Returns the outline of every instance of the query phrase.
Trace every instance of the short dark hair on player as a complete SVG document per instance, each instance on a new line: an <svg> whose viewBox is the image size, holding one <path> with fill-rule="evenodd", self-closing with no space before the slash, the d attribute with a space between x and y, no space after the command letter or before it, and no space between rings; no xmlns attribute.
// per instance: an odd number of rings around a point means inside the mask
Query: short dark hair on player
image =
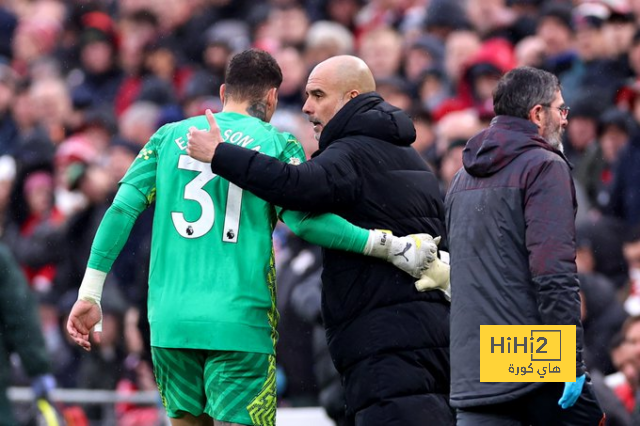
<svg viewBox="0 0 640 426"><path fill-rule="evenodd" d="M235 55L231 60L227 68L225 78L225 95L232 98L237 101L257 101L263 99L268 91L273 88L279 89L283 79L281 70L275 59L267 52L257 49L249 49Z"/></svg>

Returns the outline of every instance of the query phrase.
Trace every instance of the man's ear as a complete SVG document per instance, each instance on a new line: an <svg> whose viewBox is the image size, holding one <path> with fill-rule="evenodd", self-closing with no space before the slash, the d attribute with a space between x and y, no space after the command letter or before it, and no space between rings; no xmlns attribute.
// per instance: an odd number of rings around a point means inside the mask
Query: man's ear
<svg viewBox="0 0 640 426"><path fill-rule="evenodd" d="M278 94L278 89L276 88L270 88L267 94L267 102L269 106L273 106L273 105L277 104Z"/></svg>
<svg viewBox="0 0 640 426"><path fill-rule="evenodd" d="M356 97L360 94L357 90L351 90L349 94L349 98L350 100L355 98Z"/></svg>
<svg viewBox="0 0 640 426"><path fill-rule="evenodd" d="M542 123L543 119L542 115L544 114L543 107L543 106L538 104L531 108L529 112L529 120L533 123L539 128L542 127Z"/></svg>
<svg viewBox="0 0 640 426"><path fill-rule="evenodd" d="M225 95L226 89L225 84L221 84L219 91L219 95L221 100L224 105L225 102Z"/></svg>

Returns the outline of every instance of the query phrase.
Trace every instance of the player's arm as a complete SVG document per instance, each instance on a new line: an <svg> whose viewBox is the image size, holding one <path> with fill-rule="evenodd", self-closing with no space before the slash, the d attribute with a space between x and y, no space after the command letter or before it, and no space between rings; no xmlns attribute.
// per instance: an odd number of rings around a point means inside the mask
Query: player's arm
<svg viewBox="0 0 640 426"><path fill-rule="evenodd" d="M107 275L129 236L132 228L141 212L148 207L147 198L135 187L124 182L120 187L112 204L105 214L98 228L92 245L87 267L78 294L78 299L71 312L67 325L67 329L71 337L83 348L90 350L89 333L93 327L96 333L101 332L101 322L102 316L100 304L104 284ZM95 339L99 342L99 336L94 334Z"/></svg>
<svg viewBox="0 0 640 426"><path fill-rule="evenodd" d="M131 165L122 180L114 201L105 214L94 238L86 271L79 290L78 299L72 309L67 322L67 330L74 341L86 350L90 350L89 333L95 325L93 337L99 343L102 314L100 304L102 290L106 276L123 247L139 214L155 200L158 146L161 146L163 138L173 125L169 124L162 127L152 136Z"/></svg>
<svg viewBox="0 0 640 426"><path fill-rule="evenodd" d="M343 218L334 214L315 214L281 209L279 217L286 223L293 233L309 242L326 248L353 252L382 259L390 262L402 270L417 278L428 263L433 262L437 248L437 242L427 234L418 234L401 237L394 236L388 232L377 230L367 230L354 225Z"/></svg>
<svg viewBox="0 0 640 426"><path fill-rule="evenodd" d="M275 157L265 155L249 149L222 142L222 137L212 112L208 111L206 115L210 126L210 130L189 129L187 152L191 157L204 162L210 162L212 171L219 176L254 194L272 204L291 210L318 212L329 212L336 208L357 202L360 189L359 178L354 168L356 163L337 144L333 144L312 160L295 166L287 157L286 153L292 153L294 158L300 159L295 147L300 145L295 139L289 140L283 151Z"/></svg>
<svg viewBox="0 0 640 426"><path fill-rule="evenodd" d="M357 202L360 187L353 163L345 153L330 146L320 155L300 165L294 165L267 155L227 143L219 145L211 165L213 172L274 205L293 210L317 212L328 212L338 207Z"/></svg>

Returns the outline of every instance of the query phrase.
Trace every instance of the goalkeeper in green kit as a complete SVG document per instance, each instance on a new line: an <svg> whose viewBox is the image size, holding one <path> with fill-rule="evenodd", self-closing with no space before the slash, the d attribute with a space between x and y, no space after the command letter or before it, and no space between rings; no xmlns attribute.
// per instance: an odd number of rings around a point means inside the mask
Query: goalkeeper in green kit
<svg viewBox="0 0 640 426"><path fill-rule="evenodd" d="M99 343L102 287L107 274L123 246L138 215L152 203L156 203L152 235L148 304L153 365L157 383L164 405L173 425L274 425L276 408L275 377L275 351L278 319L272 234L277 218L283 220L293 232L310 242L329 248L365 254L388 260L416 278L435 257L437 243L427 234L396 237L383 231L362 229L333 214L310 214L280 209L245 191L212 173L209 164L196 161L186 154L189 128L208 129L207 117L199 116L163 126L151 137L125 175L112 205L105 215L94 239L85 275L67 324L67 330L75 342L86 350L91 350L90 335ZM224 107L216 118L226 142L239 145L293 164L305 161L304 151L293 135L278 132L268 123L277 106L277 91L282 81L281 69L267 52L249 50L232 57L221 91Z"/></svg>

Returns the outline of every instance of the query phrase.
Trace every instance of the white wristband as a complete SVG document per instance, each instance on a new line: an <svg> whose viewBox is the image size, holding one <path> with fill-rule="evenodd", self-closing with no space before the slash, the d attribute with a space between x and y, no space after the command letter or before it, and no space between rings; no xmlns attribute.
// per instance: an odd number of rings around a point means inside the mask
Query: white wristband
<svg viewBox="0 0 640 426"><path fill-rule="evenodd" d="M369 235L363 254L370 256L387 260L388 255L391 248L393 235L390 231L375 229L377 230L369 230Z"/></svg>
<svg viewBox="0 0 640 426"><path fill-rule="evenodd" d="M100 305L103 287L107 273L91 268L87 268L78 293L78 300L81 300Z"/></svg>

